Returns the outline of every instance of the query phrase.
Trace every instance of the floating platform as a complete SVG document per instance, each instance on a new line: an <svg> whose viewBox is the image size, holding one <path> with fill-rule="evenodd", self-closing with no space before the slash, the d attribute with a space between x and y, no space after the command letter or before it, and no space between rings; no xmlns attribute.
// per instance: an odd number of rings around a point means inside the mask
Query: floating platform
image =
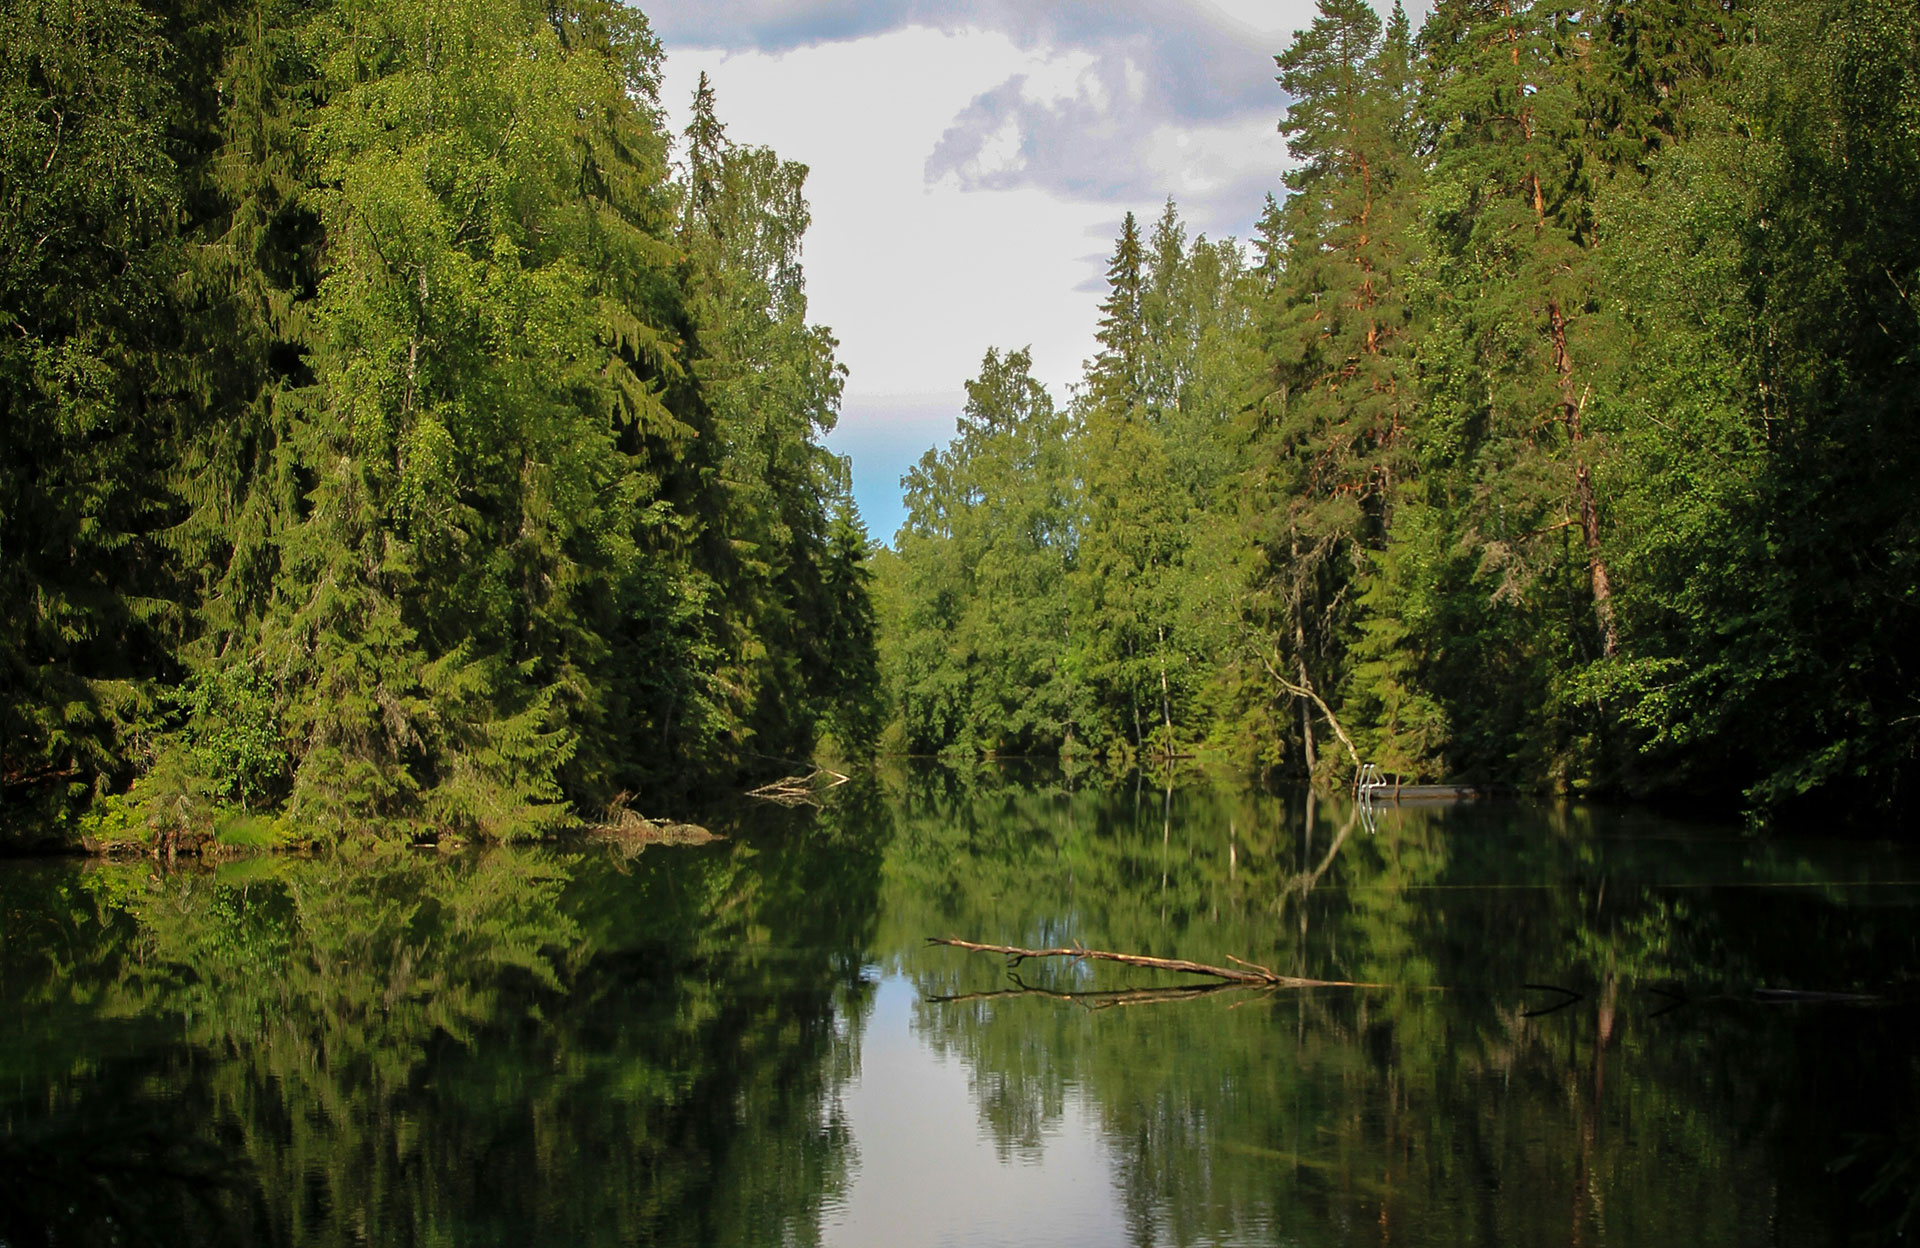
<svg viewBox="0 0 1920 1248"><path fill-rule="evenodd" d="M1370 786L1362 792L1362 797L1369 801L1425 801L1450 802L1483 800L1495 796L1494 791L1486 787L1467 785L1415 784Z"/></svg>

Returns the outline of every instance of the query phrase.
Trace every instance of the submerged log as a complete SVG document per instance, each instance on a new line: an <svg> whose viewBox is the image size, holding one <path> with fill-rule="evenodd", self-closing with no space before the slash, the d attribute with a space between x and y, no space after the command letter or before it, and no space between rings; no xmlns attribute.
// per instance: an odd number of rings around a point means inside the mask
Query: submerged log
<svg viewBox="0 0 1920 1248"><path fill-rule="evenodd" d="M1266 967L1229 956L1239 969L1216 966L1185 960L1089 949L1080 946L1045 949L1037 949L977 943L953 938L927 937L929 944L957 948L968 951L1004 955L1010 969L1029 959L1060 958L1103 961L1151 969L1207 976L1231 983L1290 988L1338 987L1351 988L1380 988L1388 985L1314 979L1279 974Z"/></svg>
<svg viewBox="0 0 1920 1248"><path fill-rule="evenodd" d="M1218 994L1244 992L1250 988L1264 986L1234 982L1172 986L1154 988L1084 992L1065 992L1028 986L1015 975L1009 974L1016 987L1005 989L958 994L929 996L927 1002L939 1004L955 1004L1029 997L1062 1002L1093 1011L1132 1006L1196 1000Z"/></svg>

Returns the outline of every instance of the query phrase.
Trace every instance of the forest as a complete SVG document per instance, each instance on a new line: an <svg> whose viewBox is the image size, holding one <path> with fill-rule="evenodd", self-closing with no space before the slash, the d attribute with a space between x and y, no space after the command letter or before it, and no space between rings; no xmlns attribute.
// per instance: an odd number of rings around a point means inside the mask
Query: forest
<svg viewBox="0 0 1920 1248"><path fill-rule="evenodd" d="M856 749L875 734L876 655L863 534L843 462L822 449L844 383L831 332L809 322L799 248L808 224L804 167L729 139L704 79L685 135L668 135L658 97L662 52L642 13L619 3L501 4L8 0L0 45L0 405L0 776L19 839L194 840L220 820L274 815L305 838L436 835L501 840L541 832L636 794L655 795L819 748Z"/></svg>
<svg viewBox="0 0 1920 1248"><path fill-rule="evenodd" d="M1898 818L1913 811L1920 715L1920 6L1901 0L1623 0L1593 5L1441 0L1417 32L1397 5L1384 22L1364 0L1327 0L1276 60L1292 167L1248 243L1189 236L1173 201L1150 223L1128 215L1112 251L1095 355L1063 402L1036 382L1027 350L987 350L952 444L925 456L905 480L908 521L876 565L892 747L990 755L1063 752L1140 761L1220 754L1267 775L1341 782L1359 768L1535 791L1729 802L1760 820L1812 811Z"/></svg>
<svg viewBox="0 0 1920 1248"><path fill-rule="evenodd" d="M1088 756L1123 766L1206 755L1277 780L1339 785L1365 761L1397 774L1558 793L1728 799L1761 818L1813 808L1898 817L1913 810L1920 729L1920 5L1913 0L1441 0L1423 23L1334 0L1277 57L1276 114L1292 155L1250 241L1191 237L1172 201L1149 223L1128 215L1112 253L1095 357L1066 397L1039 384L1025 348L987 349L951 446L928 454L903 482L910 516L889 549L868 539L842 461L824 447L846 381L831 331L807 319L805 167L729 137L704 78L683 133L670 133L659 93L664 53L641 10L608 0L449 6L430 0L5 0L0 55L0 765L7 845L256 836L515 839L748 775L885 752Z"/></svg>

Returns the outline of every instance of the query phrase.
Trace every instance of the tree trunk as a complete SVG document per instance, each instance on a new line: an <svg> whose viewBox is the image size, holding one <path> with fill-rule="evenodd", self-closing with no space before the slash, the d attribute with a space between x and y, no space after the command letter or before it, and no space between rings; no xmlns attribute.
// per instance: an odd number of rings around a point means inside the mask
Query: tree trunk
<svg viewBox="0 0 1920 1248"><path fill-rule="evenodd" d="M1311 708L1304 697L1298 700L1300 710L1306 763L1310 778L1317 770L1317 755L1312 723ZM1301 687L1310 690L1312 686L1304 660L1305 644L1304 631L1296 613L1296 657Z"/></svg>
<svg viewBox="0 0 1920 1248"><path fill-rule="evenodd" d="M1166 665L1164 625L1158 625L1158 634L1159 648L1158 655L1163 721L1165 732L1165 748L1170 756L1173 748L1173 733L1171 724L1169 683Z"/></svg>
<svg viewBox="0 0 1920 1248"><path fill-rule="evenodd" d="M1612 658L1618 652L1618 637L1611 600L1610 576L1600 549L1600 532L1590 471L1583 452L1582 401L1575 398L1573 368L1567 344L1566 321L1558 301L1549 299L1548 306L1555 367L1560 396L1561 418L1567 429L1574 453L1576 498L1583 537L1589 560L1590 583L1596 614L1602 630L1604 654Z"/></svg>

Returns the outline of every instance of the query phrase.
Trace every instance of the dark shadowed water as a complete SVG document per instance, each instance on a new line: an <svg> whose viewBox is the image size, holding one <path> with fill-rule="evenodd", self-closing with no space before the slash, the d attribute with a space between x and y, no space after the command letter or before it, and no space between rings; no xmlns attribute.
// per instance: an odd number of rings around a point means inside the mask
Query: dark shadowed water
<svg viewBox="0 0 1920 1248"><path fill-rule="evenodd" d="M1196 776L1173 785L932 769L838 790L824 810L739 809L711 819L730 839L706 846L393 852L348 860L251 859L209 868L74 862L0 863L0 1243L27 1244L715 1245L1844 1244L1919 1235L1920 1129L1920 861L1875 840L1775 841L1638 814L1511 804L1359 813L1343 802L1274 798ZM928 935L1258 962L1290 974L1386 987L1153 993L1183 980L1122 967L1003 962L923 943Z"/></svg>

